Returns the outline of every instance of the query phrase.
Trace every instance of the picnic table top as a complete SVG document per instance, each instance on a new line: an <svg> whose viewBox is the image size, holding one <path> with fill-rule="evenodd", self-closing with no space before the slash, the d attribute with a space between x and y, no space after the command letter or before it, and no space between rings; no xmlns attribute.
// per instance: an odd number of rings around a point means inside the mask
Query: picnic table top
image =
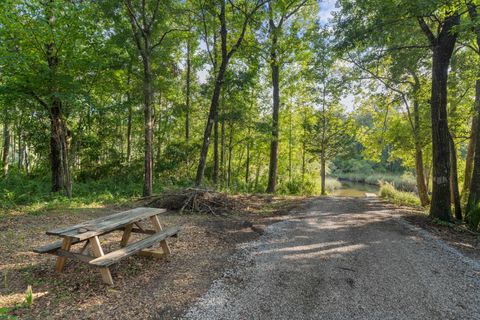
<svg viewBox="0 0 480 320"><path fill-rule="evenodd" d="M157 215L166 211L166 209L152 208L141 207L109 215L92 220L83 222L75 225L53 229L46 232L49 235L54 235L64 237L68 237L80 241L88 239L96 236L101 235L147 218Z"/></svg>

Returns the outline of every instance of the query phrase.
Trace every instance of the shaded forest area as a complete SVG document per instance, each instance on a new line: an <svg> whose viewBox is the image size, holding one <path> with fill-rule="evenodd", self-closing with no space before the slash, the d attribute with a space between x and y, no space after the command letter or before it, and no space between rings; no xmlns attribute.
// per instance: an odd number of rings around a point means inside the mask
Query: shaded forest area
<svg viewBox="0 0 480 320"><path fill-rule="evenodd" d="M476 230L480 221L480 146L478 118L480 111L479 45L480 39L479 1L427 1L341 0L337 1L293 0L79 1L3 1L0 5L0 112L3 172L0 182L2 211L27 206L33 211L51 206L122 202L137 196L148 197L168 188L205 187L227 192L298 194L325 194L335 186L335 180L329 177L384 184L393 193L406 191L434 217L444 221L463 220Z"/></svg>

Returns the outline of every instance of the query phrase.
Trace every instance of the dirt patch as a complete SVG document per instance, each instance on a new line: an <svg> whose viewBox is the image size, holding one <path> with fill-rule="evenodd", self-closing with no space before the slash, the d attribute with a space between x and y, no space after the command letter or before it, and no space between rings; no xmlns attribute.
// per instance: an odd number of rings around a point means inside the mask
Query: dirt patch
<svg viewBox="0 0 480 320"><path fill-rule="evenodd" d="M39 255L31 252L32 248L53 242L54 238L45 235L45 231L52 228L81 222L121 210L109 208L72 210L61 212L51 212L37 216L21 214L0 217L0 249L2 256L0 263L0 307L14 307L24 301L27 285L33 285L34 303L30 308L18 307L9 313L20 319L169 319L178 317L187 306L208 289L214 279L218 278L228 266L228 259L235 250L238 243L254 240L261 234L265 225L275 221L275 216L286 212L303 200L301 198L267 197L246 196L250 202L248 209L239 214L223 216L169 213L160 218L163 227L182 225L180 236L169 241L172 254L164 259L152 259L136 256L130 257L111 267L115 286L104 285L97 270L74 261L67 261L63 274L54 273L55 257L50 255ZM101 238L105 252L117 248L122 233L117 232ZM135 203L138 207L144 203Z"/></svg>
<svg viewBox="0 0 480 320"><path fill-rule="evenodd" d="M449 244L467 256L473 259L480 259L480 235L469 231L465 225L446 224L444 225L435 222L425 214L420 212L406 212L403 217L407 221L421 228L426 230Z"/></svg>

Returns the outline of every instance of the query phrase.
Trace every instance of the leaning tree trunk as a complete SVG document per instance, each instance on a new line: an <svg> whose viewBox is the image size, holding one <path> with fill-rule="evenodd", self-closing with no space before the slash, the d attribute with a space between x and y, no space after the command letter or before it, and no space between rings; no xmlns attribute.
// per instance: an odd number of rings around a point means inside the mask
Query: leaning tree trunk
<svg viewBox="0 0 480 320"><path fill-rule="evenodd" d="M451 162L450 180L451 194L451 200L454 204L454 211L456 219L461 220L462 218L460 194L458 186L457 161L457 156L455 144L453 138L451 134L449 134L449 139Z"/></svg>
<svg viewBox="0 0 480 320"><path fill-rule="evenodd" d="M273 92L273 102L271 142L270 149L270 159L269 168L268 183L266 191L268 193L274 193L276 189L278 162L279 128L279 120L280 98L280 90L279 85L280 79L279 70L279 66L277 62L277 54L276 49L277 37L273 31L272 43L271 60L271 72Z"/></svg>
<svg viewBox="0 0 480 320"><path fill-rule="evenodd" d="M195 185L199 186L202 184L208 151L212 129L214 124L219 104L219 100L225 73L226 71L228 61L226 59L222 59L222 62L219 69L216 79L213 93L211 101L207 124L205 128L203 142L196 176Z"/></svg>

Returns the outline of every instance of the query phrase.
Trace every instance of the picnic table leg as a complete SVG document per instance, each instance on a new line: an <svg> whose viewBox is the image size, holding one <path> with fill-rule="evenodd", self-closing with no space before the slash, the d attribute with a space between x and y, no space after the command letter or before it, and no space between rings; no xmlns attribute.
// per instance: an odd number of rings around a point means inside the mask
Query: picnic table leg
<svg viewBox="0 0 480 320"><path fill-rule="evenodd" d="M125 247L127 244L129 240L133 226L133 224L130 224L125 227L124 231L120 245L121 247Z"/></svg>
<svg viewBox="0 0 480 320"><path fill-rule="evenodd" d="M56 272L62 272L63 269L66 261L66 257L57 257L56 265L55 268ZM63 238L63 241L61 249L66 250L64 251L69 251L72 243L71 239L72 238L67 237Z"/></svg>
<svg viewBox="0 0 480 320"><path fill-rule="evenodd" d="M153 216L150 219L154 227L155 231L159 232L162 231L162 227L160 223L157 215ZM171 253L168 243L165 241L167 240L162 240L160 243L162 249L165 255L166 254L170 254L170 251Z"/></svg>
<svg viewBox="0 0 480 320"><path fill-rule="evenodd" d="M98 236L89 239L89 241L91 245L93 253L95 257L99 257L104 256L104 253L99 240ZM108 267L103 267L105 268L100 268L100 272L102 277L102 280L106 283L110 285L113 285L113 280L110 271Z"/></svg>

